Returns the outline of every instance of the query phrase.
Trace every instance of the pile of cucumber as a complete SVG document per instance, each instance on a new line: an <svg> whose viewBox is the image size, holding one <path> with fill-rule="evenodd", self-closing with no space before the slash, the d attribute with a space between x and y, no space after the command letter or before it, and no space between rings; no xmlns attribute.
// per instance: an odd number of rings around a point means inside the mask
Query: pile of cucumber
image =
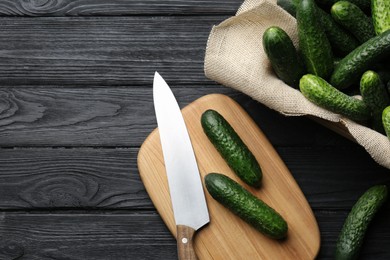
<svg viewBox="0 0 390 260"><path fill-rule="evenodd" d="M279 27L273 25L263 33L263 48L269 59L277 77L291 87L298 88L305 97L316 105L368 126L390 138L390 100L389 96L390 86L390 0L350 0L346 1L328 0L278 0L277 3L297 19L299 50L296 49L287 33ZM362 98L353 97L359 93Z"/></svg>

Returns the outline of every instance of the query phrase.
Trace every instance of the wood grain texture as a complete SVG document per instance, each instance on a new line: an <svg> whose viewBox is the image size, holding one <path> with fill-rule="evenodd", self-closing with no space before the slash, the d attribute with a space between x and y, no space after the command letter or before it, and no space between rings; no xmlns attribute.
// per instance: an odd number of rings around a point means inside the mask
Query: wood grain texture
<svg viewBox="0 0 390 260"><path fill-rule="evenodd" d="M70 259L74 260L95 259L103 260L110 259L173 259L177 257L175 241L166 229L158 215L154 213L135 212L126 214L76 214L18 214L0 213L0 259L8 260L13 259L45 260L60 259Z"/></svg>
<svg viewBox="0 0 390 260"><path fill-rule="evenodd" d="M136 163L138 148L97 149L89 148L76 148L72 149L58 148L22 148L17 149L0 149L0 210L21 210L46 209L51 210L67 208L93 208L109 210L124 209L142 209L149 210L154 208L139 177L138 169ZM312 208L316 210L327 209L338 210L349 209L361 194L371 186L383 183L390 185L390 175L388 170L375 164L368 156L364 150L330 146L330 147L284 147L276 149L307 198ZM383 207L390 212L390 203Z"/></svg>
<svg viewBox="0 0 390 260"><path fill-rule="evenodd" d="M222 2L214 0L149 0L145 1L135 0L100 0L98 1L88 0L0 0L0 15L3 16L92 16L101 16L146 15L157 14L161 15L210 14L234 14L243 0L225 0Z"/></svg>
<svg viewBox="0 0 390 260"><path fill-rule="evenodd" d="M199 259L246 259L250 258L259 259L312 259L317 255L320 245L320 237L318 227L310 206L287 168L265 136L258 127L238 104L225 95L216 94L205 96L193 102L182 110L199 168L199 172L202 182L207 174L211 172L223 173L242 185L250 192L280 213L288 224L287 238L283 240L276 240L268 238L236 216L213 199L204 187L207 204L210 216L210 223L197 232L194 247ZM263 176L260 190L244 184L225 162L203 132L200 120L202 113L209 109L213 109L219 112L231 125L256 158L262 168ZM140 148L137 161L141 178L149 195L157 210L171 232L178 238L171 204L167 179L158 131L154 130L148 137Z"/></svg>
<svg viewBox="0 0 390 260"><path fill-rule="evenodd" d="M184 17L178 16L156 17L144 16L132 17L76 17L26 18L1 18L0 23L0 85L65 85L69 86L80 85L99 85L103 86L122 85L150 85L154 73L157 69L168 82L180 84L211 84L204 76L203 65L204 55L207 39L212 26L224 20L227 16L196 16Z"/></svg>
<svg viewBox="0 0 390 260"><path fill-rule="evenodd" d="M150 88L120 87L106 89L102 88L60 88L56 89L34 88L15 89L9 88L0 89L0 147L25 146L29 145L36 146L115 146L119 147L134 146L139 146L150 132L155 128L156 123L152 98L152 89L150 85ZM225 88L213 86L199 88L193 87L175 89L182 105L188 103L211 91L231 94L237 96L236 92Z"/></svg>
<svg viewBox="0 0 390 260"><path fill-rule="evenodd" d="M141 182L136 165L136 156L138 149L33 149L11 150L0 150L0 209L22 208L26 209L39 208L53 209L58 208L82 208L119 209L123 208L140 209L144 208L149 209L153 208Z"/></svg>
<svg viewBox="0 0 390 260"><path fill-rule="evenodd" d="M176 246L176 241L166 228L162 220L156 212L134 211L136 212L114 212L110 214L106 212L84 213L71 212L67 213L31 213L27 214L23 213L4 212L0 213L0 258L5 260L14 259L45 260L61 259L84 260L99 260L116 259L120 260L137 259L160 259L173 260L177 259ZM390 230L388 223L390 216L390 211L380 211L370 226L361 252L361 259L376 260L387 259L390 252L388 245ZM346 211L322 211L314 211L320 225L321 235L321 249L317 259L324 260L334 259L335 243L343 222L347 215Z"/></svg>
<svg viewBox="0 0 390 260"><path fill-rule="evenodd" d="M178 260L198 260L198 258L194 249L194 238L195 230L192 228L188 226L181 225L177 225L176 229L177 239L176 237L177 243Z"/></svg>

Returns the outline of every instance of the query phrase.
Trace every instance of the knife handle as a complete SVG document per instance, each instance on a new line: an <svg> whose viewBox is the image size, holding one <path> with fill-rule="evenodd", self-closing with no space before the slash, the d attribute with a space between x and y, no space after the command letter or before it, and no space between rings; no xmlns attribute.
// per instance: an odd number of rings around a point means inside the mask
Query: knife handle
<svg viewBox="0 0 390 260"><path fill-rule="evenodd" d="M177 225L177 242L178 256L179 260L198 260L198 259L195 253L193 245L193 238L195 231L193 228L183 225Z"/></svg>

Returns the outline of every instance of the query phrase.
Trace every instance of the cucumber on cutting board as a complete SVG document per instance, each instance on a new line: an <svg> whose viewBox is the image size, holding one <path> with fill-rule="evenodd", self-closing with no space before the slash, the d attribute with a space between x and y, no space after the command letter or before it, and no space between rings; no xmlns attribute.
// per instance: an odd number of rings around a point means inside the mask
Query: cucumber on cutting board
<svg viewBox="0 0 390 260"><path fill-rule="evenodd" d="M375 214L386 200L388 192L386 185L379 185L370 188L361 196L353 207L346 220L345 221L339 236L336 246L335 260L339 260L356 259L363 241L364 236L367 229Z"/></svg>
<svg viewBox="0 0 390 260"><path fill-rule="evenodd" d="M271 26L264 32L263 37L263 47L266 54L269 59L274 70L279 79L280 79L290 86L297 88L299 84L299 79L305 74L305 70L303 64L300 59L291 39L285 31L279 27L275 26Z"/></svg>
<svg viewBox="0 0 390 260"><path fill-rule="evenodd" d="M313 0L301 0L297 7L297 19L299 43L306 68L308 72L326 79L331 75L333 68L333 56L331 46L318 17L318 8Z"/></svg>
<svg viewBox="0 0 390 260"><path fill-rule="evenodd" d="M211 142L225 160L232 170L247 184L254 187L259 187L261 182L262 176L261 167L252 153L228 122L225 119L225 118L216 111L211 109L204 112L201 117L201 123L205 133Z"/></svg>
<svg viewBox="0 0 390 260"><path fill-rule="evenodd" d="M390 1L388 0L372 0L371 2L372 18L375 31L377 35L378 35L390 29Z"/></svg>
<svg viewBox="0 0 390 260"><path fill-rule="evenodd" d="M371 115L370 110L366 104L363 101L347 95L332 86L327 82L323 79L317 76L308 74L302 77L300 81L300 89L303 95L309 100L315 104L330 111L343 115L353 120L358 121L364 121L369 119Z"/></svg>
<svg viewBox="0 0 390 260"><path fill-rule="evenodd" d="M366 42L366 41L375 36L374 28L371 19L366 15L364 13L359 7L348 1L337 1L331 8L331 14L334 19L345 28L350 32L362 43Z"/></svg>
<svg viewBox="0 0 390 260"><path fill-rule="evenodd" d="M331 85L339 89L344 89L359 81L363 73L382 59L384 59L390 55L390 30L372 38L358 47L341 60L335 68L331 77L330 81Z"/></svg>
<svg viewBox="0 0 390 260"><path fill-rule="evenodd" d="M211 173L205 176L205 186L212 197L235 214L261 232L270 237L276 239L280 239L286 237L288 229L287 223L279 213L262 201L253 195L236 182L223 174Z"/></svg>

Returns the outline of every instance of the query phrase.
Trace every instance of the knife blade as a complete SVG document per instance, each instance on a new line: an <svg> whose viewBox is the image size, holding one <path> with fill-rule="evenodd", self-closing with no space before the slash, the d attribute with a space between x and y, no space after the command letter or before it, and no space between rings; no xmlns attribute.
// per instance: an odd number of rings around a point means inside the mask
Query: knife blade
<svg viewBox="0 0 390 260"><path fill-rule="evenodd" d="M195 156L189 135L179 106L169 86L157 71L155 72L153 86L153 96L155 111L163 154L173 212L177 229L177 246L179 259L197 259L193 246L193 236L196 230L197 230L209 222L209 216L203 188Z"/></svg>

